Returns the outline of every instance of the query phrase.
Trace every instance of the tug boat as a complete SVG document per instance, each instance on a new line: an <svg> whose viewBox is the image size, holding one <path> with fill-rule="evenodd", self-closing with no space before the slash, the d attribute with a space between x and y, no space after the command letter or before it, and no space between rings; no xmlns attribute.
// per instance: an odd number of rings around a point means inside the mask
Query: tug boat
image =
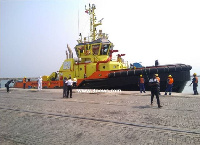
<svg viewBox="0 0 200 145"><path fill-rule="evenodd" d="M168 75L172 75L173 79L174 79L173 92L182 92L186 84L190 79L190 71L192 68L190 65L182 64L160 65L156 64L154 66L142 67L144 66L136 67L138 66L129 67L122 57L126 54L117 54L117 59L113 58L113 53L117 53L119 51L114 49L114 46L112 42L108 40L108 34L102 33L101 29L97 34L97 27L102 24L102 20L97 22L96 17L95 10L96 8L94 4L90 5L87 9L85 5L85 11L90 17L90 36L87 40L85 36L83 40L81 33L78 41L77 39L78 44L74 47L77 57L78 58L73 58L73 54L72 50L69 45L67 45L68 51L66 51L66 58L61 66L59 71L53 73L49 76L43 76L43 88L59 88L63 86L63 77L69 78L69 77L77 79L77 89L118 89L131 91L134 90L134 91L139 90L138 83L139 75L140 77L141 73L146 81L145 86L146 90L150 90L147 84L149 79L154 74L158 74L160 78L160 92L165 91ZM25 87L37 87L37 81L28 81ZM23 85L22 82L16 82L14 86L21 89Z"/></svg>

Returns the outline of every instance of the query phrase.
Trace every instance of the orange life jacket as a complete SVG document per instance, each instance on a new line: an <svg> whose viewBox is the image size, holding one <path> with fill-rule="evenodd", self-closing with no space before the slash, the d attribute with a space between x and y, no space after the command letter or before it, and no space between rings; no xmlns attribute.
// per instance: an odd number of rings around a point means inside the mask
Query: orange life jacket
<svg viewBox="0 0 200 145"><path fill-rule="evenodd" d="M168 84L173 84L174 81L173 78L168 78Z"/></svg>
<svg viewBox="0 0 200 145"><path fill-rule="evenodd" d="M140 83L144 83L144 78L140 78Z"/></svg>
<svg viewBox="0 0 200 145"><path fill-rule="evenodd" d="M159 84L160 82L160 78L158 77L155 78L158 80Z"/></svg>
<svg viewBox="0 0 200 145"><path fill-rule="evenodd" d="M26 78L23 78L23 83L26 83Z"/></svg>
<svg viewBox="0 0 200 145"><path fill-rule="evenodd" d="M194 83L198 83L198 77L195 77L195 79L196 79Z"/></svg>

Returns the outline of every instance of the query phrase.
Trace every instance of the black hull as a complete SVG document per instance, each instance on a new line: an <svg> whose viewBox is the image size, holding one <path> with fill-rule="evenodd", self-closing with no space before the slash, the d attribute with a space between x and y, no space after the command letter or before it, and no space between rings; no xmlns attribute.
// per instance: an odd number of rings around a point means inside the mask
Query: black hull
<svg viewBox="0 0 200 145"><path fill-rule="evenodd" d="M160 85L160 92L164 92L166 88L166 81L168 77L168 75L172 75L174 79L173 90L171 91L176 92L182 92L186 84L190 79L190 71L192 67L189 65L179 64L177 65L158 66L156 67L147 67L134 70L129 70L117 72L113 72L109 74L109 77L105 79L85 80L78 86L78 88L83 89L119 89L129 91L139 91L138 83L139 75L142 74L146 80L145 84L145 88L147 91L150 90L148 83L149 78L151 78L153 74L158 73L161 80Z"/></svg>

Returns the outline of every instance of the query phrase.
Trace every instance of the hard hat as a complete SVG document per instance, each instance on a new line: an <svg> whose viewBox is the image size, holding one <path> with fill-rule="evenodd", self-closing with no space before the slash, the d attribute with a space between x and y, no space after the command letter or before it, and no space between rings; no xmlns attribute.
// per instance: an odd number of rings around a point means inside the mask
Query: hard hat
<svg viewBox="0 0 200 145"><path fill-rule="evenodd" d="M172 77L170 74L168 77Z"/></svg>
<svg viewBox="0 0 200 145"><path fill-rule="evenodd" d="M194 73L193 76L196 76L198 74Z"/></svg>
<svg viewBox="0 0 200 145"><path fill-rule="evenodd" d="M139 76L142 77L142 75Z"/></svg>
<svg viewBox="0 0 200 145"><path fill-rule="evenodd" d="M158 74L155 74L156 77L158 77Z"/></svg>
<svg viewBox="0 0 200 145"><path fill-rule="evenodd" d="M26 78L26 76L23 77Z"/></svg>

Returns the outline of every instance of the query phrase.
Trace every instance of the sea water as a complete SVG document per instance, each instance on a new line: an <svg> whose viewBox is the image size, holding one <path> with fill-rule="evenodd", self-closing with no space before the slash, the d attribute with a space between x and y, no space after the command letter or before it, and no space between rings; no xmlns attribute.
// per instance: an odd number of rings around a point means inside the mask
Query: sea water
<svg viewBox="0 0 200 145"><path fill-rule="evenodd" d="M5 84L10 80L0 80L0 88L5 88ZM10 85L8 86L13 87L14 85L14 83L10 83Z"/></svg>

